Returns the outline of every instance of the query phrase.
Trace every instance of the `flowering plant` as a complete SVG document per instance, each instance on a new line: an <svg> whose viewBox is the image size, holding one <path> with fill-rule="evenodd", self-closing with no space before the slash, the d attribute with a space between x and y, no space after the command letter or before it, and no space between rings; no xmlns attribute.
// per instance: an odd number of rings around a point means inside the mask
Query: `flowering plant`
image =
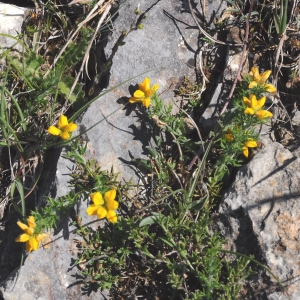
<svg viewBox="0 0 300 300"><path fill-rule="evenodd" d="M60 136L63 140L68 140L70 137L70 133L76 130L77 129L77 125L75 123L71 122L69 124L67 117L63 115L61 115L58 120L57 124L57 128L56 126L50 126L47 131L52 135L56 136Z"/></svg>
<svg viewBox="0 0 300 300"><path fill-rule="evenodd" d="M150 80L147 76L142 83L139 83L139 89L135 91L133 97L132 96L129 100L130 103L136 103L140 102L144 106L147 108L149 107L151 100L151 98L155 93L158 90L159 86L160 85L156 84L155 85L151 87L150 84Z"/></svg>
<svg viewBox="0 0 300 300"><path fill-rule="evenodd" d="M112 223L116 223L117 221L117 216L115 210L119 208L118 207L119 205L117 201L115 201L116 195L116 191L115 189L107 191L104 195L104 199L100 192L97 192L90 194L91 199L93 203L88 207L86 211L88 215L97 215L99 219L102 219L106 217L108 221Z"/></svg>
<svg viewBox="0 0 300 300"><path fill-rule="evenodd" d="M35 220L33 216L29 216L27 219L27 225L19 221L18 220L17 224L24 232L24 233L18 236L15 240L17 242L26 242L26 251L29 252L37 250L39 246L40 242L42 242L47 236L47 234L43 233L39 233L35 232L35 229L36 225Z"/></svg>
<svg viewBox="0 0 300 300"><path fill-rule="evenodd" d="M271 117L274 115L272 113L266 110L262 110L263 105L264 106L266 99L266 98L264 95L261 99L257 100L255 95L254 94L250 94L249 99L246 97L245 96L243 100L247 107L244 112L246 114L250 115L254 115L260 119L261 120L265 119L266 118Z"/></svg>
<svg viewBox="0 0 300 300"><path fill-rule="evenodd" d="M253 66L251 70L249 73L251 82L249 84L248 88L251 89L257 87L261 87L266 91L270 93L274 93L276 92L276 88L274 85L266 83L266 82L269 77L271 73L271 70L268 70L263 73L260 74L258 68L254 67Z"/></svg>

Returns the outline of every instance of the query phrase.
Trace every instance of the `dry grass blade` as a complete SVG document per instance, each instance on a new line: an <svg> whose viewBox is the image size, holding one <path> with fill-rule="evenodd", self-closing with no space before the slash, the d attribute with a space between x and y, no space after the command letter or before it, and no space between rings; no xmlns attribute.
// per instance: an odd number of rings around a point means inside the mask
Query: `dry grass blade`
<svg viewBox="0 0 300 300"><path fill-rule="evenodd" d="M283 64L283 49L284 43L287 39L288 38L285 33L286 33L286 30L285 31L284 33L283 33L277 48L275 56L274 67L274 74L273 78L272 83L276 88L277 86L278 76L280 71ZM291 12L289 21L286 25L286 29L287 29L288 28L291 21L292 17L295 13L296 6L296 2L299 2L294 0L293 3L292 11ZM281 57L281 61L279 65L278 63L279 61L279 57Z"/></svg>
<svg viewBox="0 0 300 300"><path fill-rule="evenodd" d="M107 3L105 10L100 19L95 30L93 37L92 37L86 50L85 56L84 56L82 64L71 89L70 90L68 97L69 98L72 94L75 88L80 76L82 73L84 69L84 66L87 66L89 55L89 54L92 44L94 41L102 24L105 20L110 11L111 7L112 7L110 3Z"/></svg>
<svg viewBox="0 0 300 300"><path fill-rule="evenodd" d="M49 73L55 66L57 62L70 43L74 38L77 34L82 26L99 14L103 13L104 9L101 6L105 0L99 0L99 1L95 6L89 13L85 19L85 20L80 23L79 23L77 28L72 35L65 45L63 47L60 52L55 59L53 63L49 68L45 74L43 78L45 79ZM112 0L108 3L112 3L115 1L113 0ZM95 11L98 9L98 10L96 13Z"/></svg>
<svg viewBox="0 0 300 300"><path fill-rule="evenodd" d="M243 44L229 43L228 42L226 43L216 39L207 33L201 26L195 14L191 4L191 0L188 0L190 11L194 20L197 25L197 26L204 36L206 37L213 42L219 44L230 46L243 46Z"/></svg>
<svg viewBox="0 0 300 300"><path fill-rule="evenodd" d="M219 118L222 116L226 109L233 95L233 93L237 84L238 79L240 76L240 75L244 61L247 48L248 39L249 35L249 27L250 17L253 9L254 1L255 0L251 0L248 16L245 21L246 25L245 31L245 35L242 52L241 57L241 58L238 69L237 74L234 81L228 97L220 113Z"/></svg>

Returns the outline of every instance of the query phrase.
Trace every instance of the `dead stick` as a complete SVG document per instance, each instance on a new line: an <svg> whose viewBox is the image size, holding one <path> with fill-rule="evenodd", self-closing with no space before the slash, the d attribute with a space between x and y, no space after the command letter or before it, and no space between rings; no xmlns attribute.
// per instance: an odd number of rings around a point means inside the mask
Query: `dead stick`
<svg viewBox="0 0 300 300"><path fill-rule="evenodd" d="M101 26L108 14L111 8L111 4L107 5L107 6L98 23L93 36L89 43L88 47L87 47L85 55L80 69L72 86L67 99L68 100L73 92L81 74L83 73L84 67L89 56L89 54L92 44L96 37Z"/></svg>
<svg viewBox="0 0 300 300"><path fill-rule="evenodd" d="M237 76L236 76L229 94L223 108L220 113L219 118L220 120L220 118L225 111L232 97L234 91L237 84L238 79L240 76L245 57L245 53L246 53L249 35L249 22L251 14L251 13L253 9L254 0L251 0L251 2L248 14L246 21L246 25L244 42L243 47L241 58L241 59L237 73Z"/></svg>
<svg viewBox="0 0 300 300"><path fill-rule="evenodd" d="M95 16L99 13L97 11L93 16L92 14L101 6L104 1L105 0L99 0L99 1L95 6L90 12L86 18L85 20L80 23L79 23L77 28L67 42L63 47L58 55L54 60L54 61L45 74L43 78L45 79L49 73L54 67L61 56L66 49L69 44L73 39L83 25L93 18Z"/></svg>
<svg viewBox="0 0 300 300"><path fill-rule="evenodd" d="M229 95L225 104L218 118L218 121L226 109L230 101L236 86L238 78L240 74L244 60L244 58L246 51L248 41L249 33L249 21L251 13L253 8L254 2L254 0L251 0L250 6L247 19L246 20L246 30L242 53L241 59L238 71ZM199 157L200 155L203 151L201 148L192 160L188 167L188 171L190 169ZM210 144L214 141L215 137L214 136L210 142ZM190 10L192 10L192 8L189 0Z"/></svg>

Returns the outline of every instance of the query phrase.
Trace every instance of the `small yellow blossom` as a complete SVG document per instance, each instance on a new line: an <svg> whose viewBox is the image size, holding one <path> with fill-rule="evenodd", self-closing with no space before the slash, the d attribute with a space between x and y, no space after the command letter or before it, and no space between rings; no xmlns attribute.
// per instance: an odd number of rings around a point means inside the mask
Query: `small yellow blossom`
<svg viewBox="0 0 300 300"><path fill-rule="evenodd" d="M77 129L77 125L74 123L73 122L69 123L67 117L63 115L61 115L58 120L57 124L57 128L56 126L50 126L47 131L52 135L56 136L60 136L63 140L68 140L70 137L70 133Z"/></svg>
<svg viewBox="0 0 300 300"><path fill-rule="evenodd" d="M229 129L227 129L226 134L224 136L226 141L231 142L233 142L234 141L234 137L232 131Z"/></svg>
<svg viewBox="0 0 300 300"><path fill-rule="evenodd" d="M271 70L265 71L264 73L260 74L258 68L254 67L253 66L251 70L249 73L250 76L252 81L250 83L248 87L250 89L259 86L263 87L263 89L270 93L274 93L276 92L276 88L274 85L270 84L266 84L266 80L267 80L271 73Z"/></svg>
<svg viewBox="0 0 300 300"><path fill-rule="evenodd" d="M270 117L274 116L273 115L272 113L266 110L264 110L260 109L264 106L266 99L266 98L264 95L261 99L257 100L255 95L251 93L249 99L246 97L243 98L244 103L248 106L247 107L244 112L246 114L252 115L256 115L260 120Z"/></svg>
<svg viewBox="0 0 300 300"><path fill-rule="evenodd" d="M99 219L102 219L106 217L108 221L112 223L116 223L117 221L117 215L115 211L118 207L119 205L117 201L115 201L116 195L116 190L110 190L105 193L104 194L104 199L100 192L97 192L90 194L93 204L88 207L86 211L88 215L97 215Z"/></svg>
<svg viewBox="0 0 300 300"><path fill-rule="evenodd" d="M22 222L18 221L17 224L24 232L24 233L18 236L15 240L17 242L26 242L26 251L29 252L37 250L39 246L40 242L42 242L47 236L47 234L43 234L37 233L34 232L36 226L35 221L33 216L29 216L27 219L28 226Z"/></svg>
<svg viewBox="0 0 300 300"><path fill-rule="evenodd" d="M150 79L147 77L146 77L143 82L139 84L139 89L135 91L133 97L132 96L129 100L130 103L134 103L141 102L144 107L148 108L150 104L151 98L156 91L158 90L159 86L160 85L156 84L155 85L151 87L150 84Z"/></svg>
<svg viewBox="0 0 300 300"><path fill-rule="evenodd" d="M249 152L249 148L254 148L258 146L256 140L255 142L252 138L248 138L248 141L244 143L244 145L242 149L242 151L245 157L248 158Z"/></svg>

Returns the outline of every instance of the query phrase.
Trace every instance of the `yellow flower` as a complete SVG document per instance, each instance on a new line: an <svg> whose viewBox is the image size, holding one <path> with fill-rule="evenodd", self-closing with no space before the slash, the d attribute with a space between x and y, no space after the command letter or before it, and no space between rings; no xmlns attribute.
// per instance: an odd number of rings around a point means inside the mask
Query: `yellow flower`
<svg viewBox="0 0 300 300"><path fill-rule="evenodd" d="M57 128L56 126L50 126L47 131L52 135L59 136L64 140L68 140L70 137L70 133L77 129L77 125L74 123L73 122L69 123L67 117L63 115L61 115L58 120L57 124Z"/></svg>
<svg viewBox="0 0 300 300"><path fill-rule="evenodd" d="M28 226L22 222L18 221L17 224L25 233L22 234L18 236L15 240L17 242L26 242L26 251L29 252L37 250L39 246L40 242L42 242L47 236L47 234L34 233L35 228L36 226L35 221L33 216L29 216L27 219Z"/></svg>
<svg viewBox="0 0 300 300"><path fill-rule="evenodd" d="M270 117L274 116L273 115L272 113L266 110L264 110L260 109L264 106L266 99L266 98L264 95L261 99L257 100L255 95L251 93L249 99L246 97L243 98L244 103L248 106L243 113L251 115L255 115L261 120Z"/></svg>
<svg viewBox="0 0 300 300"><path fill-rule="evenodd" d="M227 129L226 134L223 136L225 136L225 140L229 142L233 142L234 141L234 137L231 130L229 129Z"/></svg>
<svg viewBox="0 0 300 300"><path fill-rule="evenodd" d="M104 200L100 192L96 192L91 194L90 195L91 199L94 204L90 205L87 209L87 214L90 215L97 215L99 219L105 218L107 213L107 210L103 207L104 203Z"/></svg>
<svg viewBox="0 0 300 300"><path fill-rule="evenodd" d="M249 148L254 148L258 146L256 140L255 142L252 138L248 138L248 141L244 143L244 145L242 149L242 151L245 157L248 158L249 152Z"/></svg>
<svg viewBox="0 0 300 300"><path fill-rule="evenodd" d="M249 73L250 76L252 81L250 83L248 87L249 89L259 86L263 87L266 91L270 93L274 93L276 92L276 88L274 85L265 83L271 73L271 70L265 71L264 73L260 74L258 68L254 67L253 66L251 70Z"/></svg>
<svg viewBox="0 0 300 300"><path fill-rule="evenodd" d="M156 84L152 87L150 85L150 79L147 77L146 77L143 82L139 84L139 89L135 91L133 97L132 96L129 100L130 103L134 103L141 102L144 107L148 108L150 104L151 98L156 91L158 90L159 86L160 85Z"/></svg>
<svg viewBox="0 0 300 300"><path fill-rule="evenodd" d="M110 190L105 193L104 194L104 199L100 192L96 192L91 194L90 196L92 200L93 204L88 207L87 210L87 214L90 215L97 215L99 219L102 219L106 217L108 221L112 223L116 223L117 221L117 215L115 211L118 207L119 205L117 201L115 201L116 195L116 190Z"/></svg>

